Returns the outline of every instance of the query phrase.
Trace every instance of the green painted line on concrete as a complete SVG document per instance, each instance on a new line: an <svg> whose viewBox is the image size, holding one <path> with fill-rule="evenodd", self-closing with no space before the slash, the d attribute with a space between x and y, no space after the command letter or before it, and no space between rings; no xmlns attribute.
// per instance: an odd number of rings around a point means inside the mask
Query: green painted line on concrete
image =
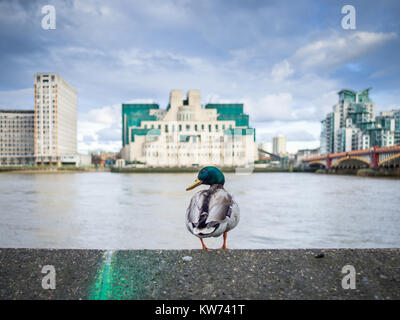
<svg viewBox="0 0 400 320"><path fill-rule="evenodd" d="M148 250L130 251L119 250L114 252L108 251L103 255L102 261L97 271L94 281L89 290L89 299L94 300L131 300L152 298L152 293L151 288L156 280L159 270L160 261L159 254Z"/></svg>
<svg viewBox="0 0 400 320"><path fill-rule="evenodd" d="M107 300L114 297L109 293L112 293L112 270L113 266L112 261L113 256L113 252L114 251L110 250L105 253L103 257L103 261L97 273L96 279L94 285L90 291L89 300Z"/></svg>
<svg viewBox="0 0 400 320"><path fill-rule="evenodd" d="M143 251L137 251L133 252L121 250L117 252L113 257L112 281L112 299L121 300L130 300L143 299L150 296L147 292L147 286L150 285L152 271L154 268L154 264L148 260L147 254Z"/></svg>
<svg viewBox="0 0 400 320"><path fill-rule="evenodd" d="M164 262L161 264L160 251L142 250L133 251L120 250L116 251L108 251L103 255L102 260L96 274L92 285L89 290L89 300L126 300L147 299L152 297L154 286L160 274L162 265L165 267Z"/></svg>

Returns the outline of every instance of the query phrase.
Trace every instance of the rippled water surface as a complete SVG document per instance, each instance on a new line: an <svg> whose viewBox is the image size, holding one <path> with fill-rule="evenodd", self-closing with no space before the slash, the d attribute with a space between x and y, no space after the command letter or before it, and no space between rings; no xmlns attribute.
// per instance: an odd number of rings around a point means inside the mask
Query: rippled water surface
<svg viewBox="0 0 400 320"><path fill-rule="evenodd" d="M42 174L4 174L0 175L0 247L138 249L172 248L176 249L201 248L200 241L188 232L184 224L186 209L191 197L197 190L186 192L184 188L194 181L195 174L120 174L106 173ZM250 175L227 174L225 188L233 194L241 209L241 222L228 236L228 248L271 248L352 247L356 248L373 247L400 247L400 180L362 178L350 176L333 176L304 173L259 173ZM222 239L206 239L206 243L212 247L221 246Z"/></svg>

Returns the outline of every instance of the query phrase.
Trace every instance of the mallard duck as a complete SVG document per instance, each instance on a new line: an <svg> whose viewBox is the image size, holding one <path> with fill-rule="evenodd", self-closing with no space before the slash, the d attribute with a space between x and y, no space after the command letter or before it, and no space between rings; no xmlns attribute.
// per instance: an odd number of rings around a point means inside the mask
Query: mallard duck
<svg viewBox="0 0 400 320"><path fill-rule="evenodd" d="M237 203L233 200L231 195L224 189L225 178L222 172L217 167L208 166L201 169L195 182L185 190L189 191L202 184L211 186L208 189L202 190L193 195L186 214L186 225L188 230L194 235L200 238L203 249L208 249L203 242L203 238L212 237L218 237L223 234L223 244L221 249L226 249L227 232L233 229L239 222L240 211Z"/></svg>

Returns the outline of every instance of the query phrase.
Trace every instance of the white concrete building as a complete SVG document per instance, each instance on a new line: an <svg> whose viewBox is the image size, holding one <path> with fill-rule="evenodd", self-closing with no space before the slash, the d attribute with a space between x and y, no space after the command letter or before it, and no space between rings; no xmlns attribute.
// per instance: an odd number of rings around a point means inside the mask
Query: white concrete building
<svg viewBox="0 0 400 320"><path fill-rule="evenodd" d="M249 116L243 113L243 104L208 104L203 108L201 102L199 90L190 90L184 100L182 90L173 90L170 94L169 104L166 110L161 110L157 104L122 104L123 148L120 155L129 163L141 163L147 166L160 167L184 167L213 165L223 167L252 166L257 157L257 146L255 142L255 130L249 127Z"/></svg>
<svg viewBox="0 0 400 320"><path fill-rule="evenodd" d="M63 155L60 160L63 165L69 165L77 167L87 167L91 165L91 155L87 154L77 154L73 155Z"/></svg>
<svg viewBox="0 0 400 320"><path fill-rule="evenodd" d="M286 148L286 141L287 141L286 137L282 135L278 135L277 137L273 137L272 140L272 145L273 151L272 153L279 155L284 155L287 153Z"/></svg>
<svg viewBox="0 0 400 320"><path fill-rule="evenodd" d="M25 165L34 163L34 110L0 110L0 165Z"/></svg>
<svg viewBox="0 0 400 320"><path fill-rule="evenodd" d="M335 140L335 147L334 151L337 152L348 152L353 150L353 134L355 134L357 130L356 128L346 127L344 127L337 130Z"/></svg>
<svg viewBox="0 0 400 320"><path fill-rule="evenodd" d="M34 79L35 101L34 143L36 163L61 163L64 156L73 156L77 154L77 91L61 77L57 74L53 73L36 73Z"/></svg>

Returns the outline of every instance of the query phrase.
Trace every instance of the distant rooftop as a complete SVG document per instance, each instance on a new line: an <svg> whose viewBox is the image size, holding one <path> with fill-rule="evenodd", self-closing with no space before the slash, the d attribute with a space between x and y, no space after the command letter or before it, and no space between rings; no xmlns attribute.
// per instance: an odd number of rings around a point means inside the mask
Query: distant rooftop
<svg viewBox="0 0 400 320"><path fill-rule="evenodd" d="M34 110L4 110L0 109L0 113L34 113Z"/></svg>
<svg viewBox="0 0 400 320"><path fill-rule="evenodd" d="M353 90L349 89L343 89L338 92L338 94L345 92L347 93L354 94L352 95L367 93L368 95L368 92L373 88L368 88L366 89L365 89L361 91L357 92Z"/></svg>

